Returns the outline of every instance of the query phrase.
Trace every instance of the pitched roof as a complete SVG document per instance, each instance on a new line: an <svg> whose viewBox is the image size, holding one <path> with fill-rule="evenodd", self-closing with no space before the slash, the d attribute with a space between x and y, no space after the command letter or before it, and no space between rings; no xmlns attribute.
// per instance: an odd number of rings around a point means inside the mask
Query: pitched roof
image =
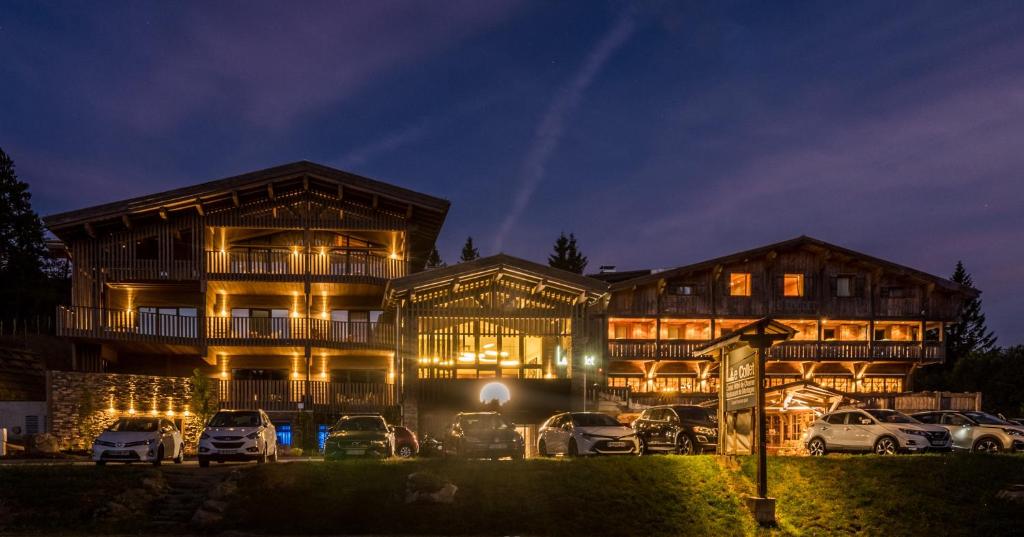
<svg viewBox="0 0 1024 537"><path fill-rule="evenodd" d="M467 279L500 272L507 272L539 281L544 280L549 285L565 288L577 292L586 292L596 298L604 294L608 287L606 283L600 280L515 257L502 253L480 258L472 261L455 264L447 267L428 270L390 281L385 292L386 300L416 289L444 285L458 279Z"/></svg>
<svg viewBox="0 0 1024 537"><path fill-rule="evenodd" d="M304 160L278 166L171 190L108 203L46 216L42 219L50 229L83 224L87 222L120 216L124 214L158 210L162 208L170 209L180 204L192 206L197 198L226 194L232 191L261 186L281 180L309 175L339 183L347 187L376 194L437 212L446 213L450 205L449 201L320 164Z"/></svg>
<svg viewBox="0 0 1024 537"><path fill-rule="evenodd" d="M759 257L775 250L785 250L808 246L814 248L831 251L872 264L879 265L892 271L932 283L951 291L961 292L977 296L980 292L947 279L932 275L919 270L849 249L804 235L795 238L699 262L649 274L612 284L611 291L625 289L634 286L683 275L699 270L711 268L717 265L742 261L746 259Z"/></svg>

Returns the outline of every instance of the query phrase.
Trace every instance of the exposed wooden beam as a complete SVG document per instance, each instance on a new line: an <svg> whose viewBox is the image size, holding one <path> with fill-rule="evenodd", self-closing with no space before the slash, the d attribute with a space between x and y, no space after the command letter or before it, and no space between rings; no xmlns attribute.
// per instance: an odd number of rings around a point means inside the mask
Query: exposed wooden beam
<svg viewBox="0 0 1024 537"><path fill-rule="evenodd" d="M377 194L373 194L372 199L372 208L377 209L379 205L379 197Z"/></svg>
<svg viewBox="0 0 1024 537"><path fill-rule="evenodd" d="M536 294L542 291L546 286L546 280L541 279L536 285L535 285L531 291L531 294Z"/></svg>
<svg viewBox="0 0 1024 537"><path fill-rule="evenodd" d="M201 198L196 197L195 202L195 206L197 211L200 216L205 216L205 210L203 206Z"/></svg>
<svg viewBox="0 0 1024 537"><path fill-rule="evenodd" d="M407 220L412 218L413 214L413 210L414 206L410 203L407 207L406 214L406 218Z"/></svg>
<svg viewBox="0 0 1024 537"><path fill-rule="evenodd" d="M235 189L231 191L231 196L233 204L236 208L240 206L240 201L238 193Z"/></svg>
<svg viewBox="0 0 1024 537"><path fill-rule="evenodd" d="M122 214L121 216L121 220L124 226L128 229L132 229L132 223L128 215L126 214Z"/></svg>
<svg viewBox="0 0 1024 537"><path fill-rule="evenodd" d="M309 191L309 176L304 174L303 179L303 190L305 191Z"/></svg>
<svg viewBox="0 0 1024 537"><path fill-rule="evenodd" d="M267 188L268 196L270 200L275 200L275 195L273 185L272 183L267 183Z"/></svg>
<svg viewBox="0 0 1024 537"><path fill-rule="evenodd" d="M337 199L340 201L344 199L344 187L342 184L338 184L337 189Z"/></svg>
<svg viewBox="0 0 1024 537"><path fill-rule="evenodd" d="M96 235L95 230L91 223L87 222L84 225L84 227L86 232L89 237L95 239Z"/></svg>
<svg viewBox="0 0 1024 537"><path fill-rule="evenodd" d="M159 216L162 220L167 221L169 218L166 208L161 207L158 212Z"/></svg>

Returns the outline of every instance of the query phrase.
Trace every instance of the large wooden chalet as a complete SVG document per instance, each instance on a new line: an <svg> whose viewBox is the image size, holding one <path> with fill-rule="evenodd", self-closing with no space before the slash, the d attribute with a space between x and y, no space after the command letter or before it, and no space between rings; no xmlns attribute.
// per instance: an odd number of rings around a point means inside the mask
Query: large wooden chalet
<svg viewBox="0 0 1024 537"><path fill-rule="evenodd" d="M450 206L445 200L309 162L299 162L212 182L51 216L44 222L65 245L74 266L72 303L58 311L59 334L74 341L76 370L184 376L196 368L219 380L222 406L263 408L283 415L303 407L330 415L349 410L391 410L417 425L444 421L444 412L474 404L480 385L497 380L514 385L521 415L531 417L581 404L585 374L591 399L599 392L680 396L713 394L718 386L714 364L690 355L701 344L761 317L771 317L797 330L794 340L771 350L769 386L807 380L842 394L908 391L913 369L944 360L943 327L956 319L960 302L977 291L900 265L805 237L669 270L580 276L504 255L427 271L423 269Z"/></svg>

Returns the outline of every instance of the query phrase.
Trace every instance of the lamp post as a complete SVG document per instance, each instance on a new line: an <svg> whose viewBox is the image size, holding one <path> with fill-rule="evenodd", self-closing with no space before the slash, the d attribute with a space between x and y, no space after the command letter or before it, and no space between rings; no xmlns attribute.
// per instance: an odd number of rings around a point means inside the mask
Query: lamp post
<svg viewBox="0 0 1024 537"><path fill-rule="evenodd" d="M587 379L587 370L591 367L595 365L595 357L592 355L584 355L583 374L583 411L586 412L587 410L587 392L588 388Z"/></svg>

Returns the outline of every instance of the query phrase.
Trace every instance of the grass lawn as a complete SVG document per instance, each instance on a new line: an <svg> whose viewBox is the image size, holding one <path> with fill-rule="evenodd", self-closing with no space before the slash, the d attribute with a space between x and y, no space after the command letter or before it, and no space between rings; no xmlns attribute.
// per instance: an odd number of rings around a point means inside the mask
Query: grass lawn
<svg viewBox="0 0 1024 537"><path fill-rule="evenodd" d="M232 529L265 527L268 532L300 534L319 533L526 535L743 535L753 532L753 524L726 483L726 472L713 457L633 457L610 459L499 461L464 461L432 460L368 463L356 461L306 465L266 466L247 473L240 484L240 492L228 520L259 520L258 524L238 526ZM405 505L403 493L407 474L424 470L449 479L459 487L453 505Z"/></svg>
<svg viewBox="0 0 1024 537"><path fill-rule="evenodd" d="M26 466L0 465L0 533L11 531L42 533L80 533L85 531L104 532L136 527L145 520L147 513L143 511L126 513L125 517L115 522L96 515L109 501L128 490L139 489L144 478L159 478L155 469L139 466L111 468L86 467L55 464Z"/></svg>

